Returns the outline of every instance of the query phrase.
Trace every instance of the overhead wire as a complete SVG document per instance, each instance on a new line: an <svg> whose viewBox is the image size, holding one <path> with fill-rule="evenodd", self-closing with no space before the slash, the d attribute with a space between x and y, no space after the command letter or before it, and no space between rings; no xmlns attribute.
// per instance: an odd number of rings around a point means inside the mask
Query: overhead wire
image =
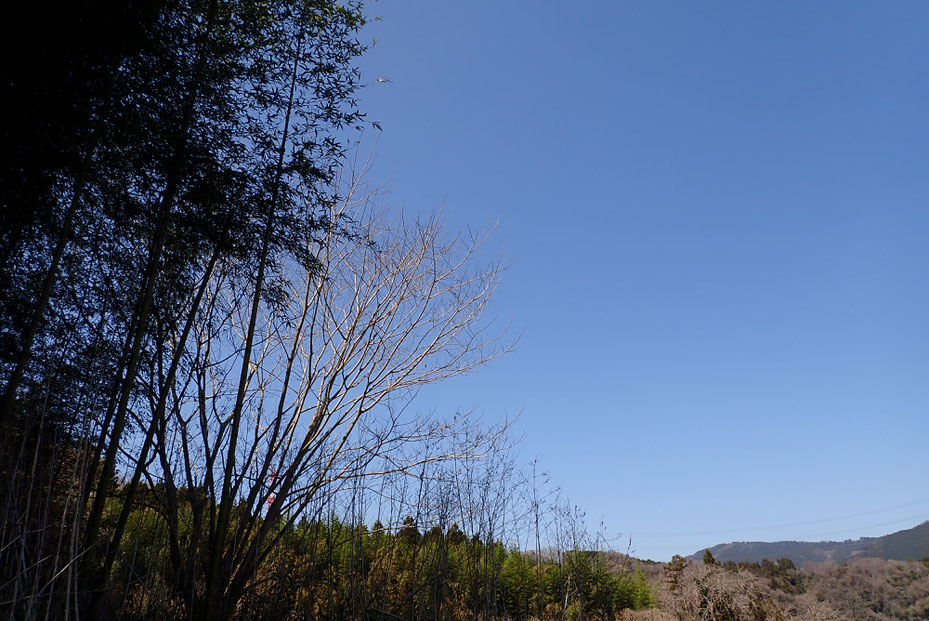
<svg viewBox="0 0 929 621"><path fill-rule="evenodd" d="M722 535L737 533L762 531L830 523L887 512L899 509L911 507L929 503L929 498L921 500L888 507L827 518L803 521L746 527L692 531L678 531L630 532L629 534L633 539L642 538L706 536L711 535ZM851 527L838 532L847 532L851 530L861 530L921 518L926 514L881 523ZM810 535L814 536L825 536L823 535Z"/></svg>

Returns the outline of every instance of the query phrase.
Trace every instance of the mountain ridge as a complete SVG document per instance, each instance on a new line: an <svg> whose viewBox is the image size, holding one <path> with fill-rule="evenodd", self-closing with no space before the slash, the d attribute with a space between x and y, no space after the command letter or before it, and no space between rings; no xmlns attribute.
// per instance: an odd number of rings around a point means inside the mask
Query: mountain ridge
<svg viewBox="0 0 929 621"><path fill-rule="evenodd" d="M701 560L706 549L709 549L714 558L720 562L760 562L765 559L773 561L779 558L788 558L798 566L811 563L832 561L840 563L855 557L873 557L888 560L918 560L929 556L929 521L925 521L917 526L877 537L864 537L855 540L810 542L802 541L752 542L734 542L718 544L708 548L703 548L686 558L693 560Z"/></svg>

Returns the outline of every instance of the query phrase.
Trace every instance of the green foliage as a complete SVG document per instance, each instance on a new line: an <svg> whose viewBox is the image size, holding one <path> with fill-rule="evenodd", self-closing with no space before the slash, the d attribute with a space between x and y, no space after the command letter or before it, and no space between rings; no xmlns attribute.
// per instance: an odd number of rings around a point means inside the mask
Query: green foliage
<svg viewBox="0 0 929 621"><path fill-rule="evenodd" d="M665 567L665 580L669 589L673 593L679 591L682 585L683 575L684 571L690 566L690 561L679 555L674 555L669 563Z"/></svg>
<svg viewBox="0 0 929 621"><path fill-rule="evenodd" d="M611 619L624 610L640 610L657 606L657 596L644 572L624 567L610 571L603 553L575 550L542 561L499 542L470 537L455 524L445 529L435 526L422 533L411 516L392 529L377 521L369 528L361 524L352 524L331 513L324 521L303 520L290 527L282 525L277 533L281 540L250 583L237 618L258 619L349 619L365 617L375 619L448 619L452 621L494 617L525 621L538 617L540 608L545 619ZM177 611L177 615L162 612L162 618L185 617L183 602L171 596L170 584L177 578L171 572L169 533L165 518L151 507L151 499L163 490L146 490L132 511L110 582L127 595L121 612L127 617L143 616L152 602L152 585L159 585L159 608ZM119 512L120 500L113 497L108 503L108 513ZM179 489L183 506L197 496ZM190 511L185 508L182 520L189 525ZM189 529L183 529L183 537L191 536Z"/></svg>
<svg viewBox="0 0 929 621"><path fill-rule="evenodd" d="M787 558L781 558L774 562L765 559L760 563L743 562L737 563L730 561L726 563L726 567L731 570L742 569L768 581L770 588L792 594L799 594L805 592L804 577L802 572L798 570L793 561Z"/></svg>
<svg viewBox="0 0 929 621"><path fill-rule="evenodd" d="M614 588L614 607L617 611L627 609L640 610L657 607L657 598L651 585L643 572L639 568L631 575L620 576L616 580Z"/></svg>

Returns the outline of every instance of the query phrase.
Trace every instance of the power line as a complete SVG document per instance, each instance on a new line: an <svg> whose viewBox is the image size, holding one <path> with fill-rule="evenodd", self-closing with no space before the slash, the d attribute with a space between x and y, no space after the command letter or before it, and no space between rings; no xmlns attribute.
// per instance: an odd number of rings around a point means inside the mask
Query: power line
<svg viewBox="0 0 929 621"><path fill-rule="evenodd" d="M923 504L929 503L929 498L918 501L862 512L840 516L799 522L775 524L763 526L742 527L699 531L679 531L630 533L633 539L640 538L705 536L710 535L724 535L733 533L750 532L828 523L887 512L898 509L907 508ZM921 517L916 515L916 518L907 518L881 524L875 524L868 526L854 527L856 530L875 527L892 523L897 523ZM849 528L841 532L848 532Z"/></svg>
<svg viewBox="0 0 929 621"><path fill-rule="evenodd" d="M898 524L915 520L924 520L928 519L925 513L919 515L913 516L866 526L857 527L853 529L845 529L838 531L834 531L827 533L821 533L807 536L803 539L808 539L818 537L823 537L832 536L837 534L848 533L852 530L858 531L883 526Z"/></svg>

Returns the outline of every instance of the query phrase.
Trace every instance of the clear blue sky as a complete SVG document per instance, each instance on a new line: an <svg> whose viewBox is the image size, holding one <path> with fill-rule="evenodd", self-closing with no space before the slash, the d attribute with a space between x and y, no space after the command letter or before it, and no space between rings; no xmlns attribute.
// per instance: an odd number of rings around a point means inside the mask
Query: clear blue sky
<svg viewBox="0 0 929 621"><path fill-rule="evenodd" d="M384 1L369 8L383 17L364 33L378 40L362 63L368 86L361 104L383 126L373 178L389 185L391 202L415 211L443 206L451 227L481 228L499 219L497 238L510 264L493 313L525 330L518 351L478 373L423 394L422 407L477 409L489 419L520 413L521 457L536 457L595 523L603 520L611 533L631 537L638 557L661 559L729 540L840 539L891 532L929 519L929 42L928 2L468 2Z"/></svg>

